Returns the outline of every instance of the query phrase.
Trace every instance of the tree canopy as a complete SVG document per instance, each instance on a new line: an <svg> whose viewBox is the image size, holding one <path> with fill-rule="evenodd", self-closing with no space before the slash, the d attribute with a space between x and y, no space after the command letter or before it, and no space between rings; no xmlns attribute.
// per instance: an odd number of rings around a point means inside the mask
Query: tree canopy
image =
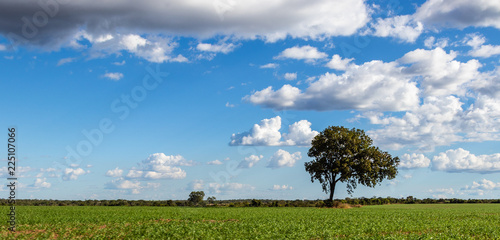
<svg viewBox="0 0 500 240"><path fill-rule="evenodd" d="M333 200L334 191L337 182L346 182L348 193L352 194L358 183L370 187L374 187L385 178L392 179L397 175L397 166L399 163L399 157L393 157L388 153L380 150L378 147L372 146L372 139L366 135L364 131L359 129L349 129L342 127L332 126L325 129L312 140L312 146L308 152L308 156L315 159L305 163L305 170L310 173L312 182L318 180L322 185L323 191L330 194L329 201Z"/></svg>
<svg viewBox="0 0 500 240"><path fill-rule="evenodd" d="M205 193L202 191L192 191L189 196L188 201L192 203L193 204L197 204L202 202L204 197L205 197Z"/></svg>

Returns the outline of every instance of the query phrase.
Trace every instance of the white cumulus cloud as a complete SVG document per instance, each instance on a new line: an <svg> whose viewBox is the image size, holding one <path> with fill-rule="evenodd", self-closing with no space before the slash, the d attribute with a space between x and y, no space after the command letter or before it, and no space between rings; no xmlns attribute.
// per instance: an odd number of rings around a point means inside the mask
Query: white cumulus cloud
<svg viewBox="0 0 500 240"><path fill-rule="evenodd" d="M260 145L273 146L280 145L281 133L280 134L281 123L281 119L278 115L277 117L268 119L263 119L259 124L255 124L249 132L240 133L232 135L230 145Z"/></svg>
<svg viewBox="0 0 500 240"><path fill-rule="evenodd" d="M187 190L193 191L197 191L204 190L205 186L205 184L203 180L192 180L188 185Z"/></svg>
<svg viewBox="0 0 500 240"><path fill-rule="evenodd" d="M371 26L373 29L367 33L369 33L375 36L384 37L392 37L400 39L407 42L413 42L417 39L424 29L423 23L414 20L412 16L408 15L402 15L384 19L378 18L376 22Z"/></svg>
<svg viewBox="0 0 500 240"><path fill-rule="evenodd" d="M49 188L51 187L51 183L47 182L46 183L46 178L37 178L33 184L32 183L31 187L36 188Z"/></svg>
<svg viewBox="0 0 500 240"><path fill-rule="evenodd" d="M331 59L326 65L326 67L337 70L346 70L351 61L355 60L353 58L343 59L337 54L334 54Z"/></svg>
<svg viewBox="0 0 500 240"><path fill-rule="evenodd" d="M144 37L138 34L109 34L94 36L82 30L77 37L77 39L91 41L92 45L89 50L90 52L90 57L96 58L106 56L112 54L119 54L123 51L128 52L140 58L142 58L150 62L160 63L165 62L186 62L189 60L181 55L173 55L174 50L178 44L167 38L158 36L150 35Z"/></svg>
<svg viewBox="0 0 500 240"><path fill-rule="evenodd" d="M298 79L297 78L297 73L285 73L284 76L285 79L290 81Z"/></svg>
<svg viewBox="0 0 500 240"><path fill-rule="evenodd" d="M274 58L279 59L287 59L304 60L307 62L313 62L316 60L325 58L328 56L326 53L318 51L318 49L309 45L305 45L307 46L295 46L284 50L276 57Z"/></svg>
<svg viewBox="0 0 500 240"><path fill-rule="evenodd" d="M400 157L400 161L399 166L401 168L407 169L416 168L424 168L429 167L430 163L430 159L429 159L422 154L418 154L415 153L411 154L404 154L404 155Z"/></svg>
<svg viewBox="0 0 500 240"><path fill-rule="evenodd" d="M66 181L71 180L77 180L79 176L89 173L81 168L66 168L63 173L62 179Z"/></svg>
<svg viewBox="0 0 500 240"><path fill-rule="evenodd" d="M276 152L275 152L270 161L267 167L270 168L274 168L272 169L287 167L292 167L295 165L296 161L300 160L302 157L300 152L296 152L292 154L284 150L280 149Z"/></svg>
<svg viewBox="0 0 500 240"><path fill-rule="evenodd" d="M249 157L245 157L243 161L237 166L240 168L250 168L252 167L263 158L263 155L250 155Z"/></svg>
<svg viewBox="0 0 500 240"><path fill-rule="evenodd" d="M478 182L474 181L473 182L471 186L467 185L466 186L464 189L467 190L471 189L472 190L476 189L483 190L500 190L500 182L495 183L495 182L486 179L482 179L482 180Z"/></svg>
<svg viewBox="0 0 500 240"><path fill-rule="evenodd" d="M194 161L187 161L183 156L179 155L166 155L163 153L156 153L151 155L144 160L140 162L138 167L134 167L130 169L126 176L127 178L142 179L146 180L157 179L184 179L186 176L186 172L179 166L190 166L194 165Z"/></svg>
<svg viewBox="0 0 500 240"><path fill-rule="evenodd" d="M318 133L318 132L311 129L311 123L306 120L299 121L289 126L288 133L280 133L281 125L281 117L277 116L269 119L263 119L259 124L255 124L249 131L232 135L230 145L234 146L243 145L266 146L282 146L286 145L291 146L309 146L312 140Z"/></svg>
<svg viewBox="0 0 500 240"><path fill-rule="evenodd" d="M217 53L222 53L226 54L232 52L235 48L237 46L232 43L223 43L217 44L203 43L199 43L196 48L200 51L210 52Z"/></svg>
<svg viewBox="0 0 500 240"><path fill-rule="evenodd" d="M301 121L296 122L289 126L289 132L287 133L283 133L283 138L286 143L285 145L286 145L295 146L293 145L302 146L307 146L311 144L312 140L315 136L319 134L319 132L311 129L311 125L312 125L309 121L305 120L301 120Z"/></svg>
<svg viewBox="0 0 500 240"><path fill-rule="evenodd" d="M438 27L449 27L462 29L470 26L483 27L494 27L500 30L500 2L496 1L484 0L469 1L465 0L427 0L424 4L419 7L414 15L415 19L422 22L427 25Z"/></svg>
<svg viewBox="0 0 500 240"><path fill-rule="evenodd" d="M437 48L432 50L417 49L406 54L400 59L398 61L404 64L411 64L411 66L403 69L403 72L411 76L417 76L422 77L421 86L425 94L434 96L454 94L463 95L465 92L464 84L471 81L479 74L478 69L482 65L476 60L470 60L467 62L461 62L454 60L457 56L456 52L446 53L442 48Z"/></svg>
<svg viewBox="0 0 500 240"><path fill-rule="evenodd" d="M432 165L433 169L438 170L450 172L466 172L487 173L500 172L500 153L493 154L489 155L477 155L473 154L468 151L461 148L455 149L456 150L451 149L441 153L434 157L432 161Z"/></svg>
<svg viewBox="0 0 500 240"><path fill-rule="evenodd" d="M106 176L111 177L121 177L123 173L123 170L118 168L117 166L115 169L109 170L106 172Z"/></svg>
<svg viewBox="0 0 500 240"><path fill-rule="evenodd" d="M138 194L144 189L148 189L157 188L161 187L159 183L142 183L136 180L130 180L123 178L120 177L113 180L105 184L105 188L107 189L118 190L126 191L131 194Z"/></svg>
<svg viewBox="0 0 500 240"><path fill-rule="evenodd" d="M277 90L270 87L244 97L243 100L261 106L278 110L286 109L323 111L352 109L365 110L375 109L399 111L411 109L419 105L419 90L416 86L416 82L412 81L410 77L404 75L397 63L393 62L389 63L374 60L360 65L351 64L346 70L344 74L338 75L331 73L327 73L319 77L319 79L311 83L307 89L303 90L287 84Z"/></svg>
<svg viewBox="0 0 500 240"><path fill-rule="evenodd" d="M206 163L209 165L219 165L224 164L219 160L216 160L212 161Z"/></svg>
<svg viewBox="0 0 500 240"><path fill-rule="evenodd" d="M123 78L124 75L122 73L116 72L112 72L110 73L106 73L102 76L104 77L114 81L118 81Z"/></svg>
<svg viewBox="0 0 500 240"><path fill-rule="evenodd" d="M475 34L471 34L466 37L465 44L472 47L472 49L468 53L470 56L477 57L487 58L496 55L500 55L500 45L491 45L487 44L485 45L486 40L483 36Z"/></svg>
<svg viewBox="0 0 500 240"><path fill-rule="evenodd" d="M278 67L280 65L276 63L267 63L269 64L261 65L260 68L269 68L273 69Z"/></svg>
<svg viewBox="0 0 500 240"><path fill-rule="evenodd" d="M399 149L405 146L410 147L415 147L422 151L433 151L434 147L439 146L448 145L459 142L467 142L494 141L500 139L500 99L491 98L480 94L476 99L474 103L467 108L463 108L464 103L460 101L460 98L454 96L440 97L428 97L424 98L423 104L414 110L406 112L402 117L386 116L382 113L370 112L363 113L363 116L369 119L372 124L377 124L383 126L381 128L368 131L369 136L374 140L376 144L392 149Z"/></svg>

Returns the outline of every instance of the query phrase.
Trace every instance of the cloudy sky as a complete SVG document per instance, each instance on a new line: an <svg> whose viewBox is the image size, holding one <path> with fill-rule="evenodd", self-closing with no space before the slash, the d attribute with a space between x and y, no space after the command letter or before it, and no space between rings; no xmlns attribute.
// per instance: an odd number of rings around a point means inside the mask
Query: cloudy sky
<svg viewBox="0 0 500 240"><path fill-rule="evenodd" d="M382 196L430 198L499 198L500 188L500 1L435 0L419 1L373 0L244 1L236 0L147 0L139 2L130 0L91 1L87 0L5 0L0 2L0 51L1 125L7 142L7 127L17 127L19 198L62 199L187 199L189 191L202 190L218 199L250 198L281 199L311 199L326 198L319 183L312 183L304 167L311 138L330 125L364 129L380 148L401 159L398 178L383 182L375 188L358 187L352 197ZM0 150L3 165L1 177L7 178L7 148ZM335 192L337 198L349 197L341 183ZM5 183L1 192L7 197Z"/></svg>

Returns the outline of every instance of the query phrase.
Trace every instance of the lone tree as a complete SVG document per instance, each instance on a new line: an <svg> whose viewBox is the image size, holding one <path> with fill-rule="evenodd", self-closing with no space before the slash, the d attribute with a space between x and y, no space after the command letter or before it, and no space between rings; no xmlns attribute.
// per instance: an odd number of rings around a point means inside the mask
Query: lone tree
<svg viewBox="0 0 500 240"><path fill-rule="evenodd" d="M202 191L192 191L189 196L188 201L193 204L195 205L202 202L205 195L206 194Z"/></svg>
<svg viewBox="0 0 500 240"><path fill-rule="evenodd" d="M385 178L390 179L395 178L399 161L398 157L392 157L389 153L381 151L378 147L372 146L372 141L362 130L354 128L350 130L346 128L334 126L325 129L312 140L312 146L308 152L308 156L315 159L305 163L305 170L311 174L311 182L318 180L322 185L323 191L330 194L329 199L331 203L333 199L335 188L337 182L347 182L347 191L351 195L358 183L366 186L373 187Z"/></svg>

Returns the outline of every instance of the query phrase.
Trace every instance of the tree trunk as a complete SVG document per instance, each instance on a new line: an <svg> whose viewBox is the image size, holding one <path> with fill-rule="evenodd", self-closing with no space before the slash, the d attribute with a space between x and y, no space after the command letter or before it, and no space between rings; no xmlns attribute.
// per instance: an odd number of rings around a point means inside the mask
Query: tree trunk
<svg viewBox="0 0 500 240"><path fill-rule="evenodd" d="M331 182L330 185L330 195L329 200L332 201L333 201L334 192L336 183L335 179L332 184Z"/></svg>

